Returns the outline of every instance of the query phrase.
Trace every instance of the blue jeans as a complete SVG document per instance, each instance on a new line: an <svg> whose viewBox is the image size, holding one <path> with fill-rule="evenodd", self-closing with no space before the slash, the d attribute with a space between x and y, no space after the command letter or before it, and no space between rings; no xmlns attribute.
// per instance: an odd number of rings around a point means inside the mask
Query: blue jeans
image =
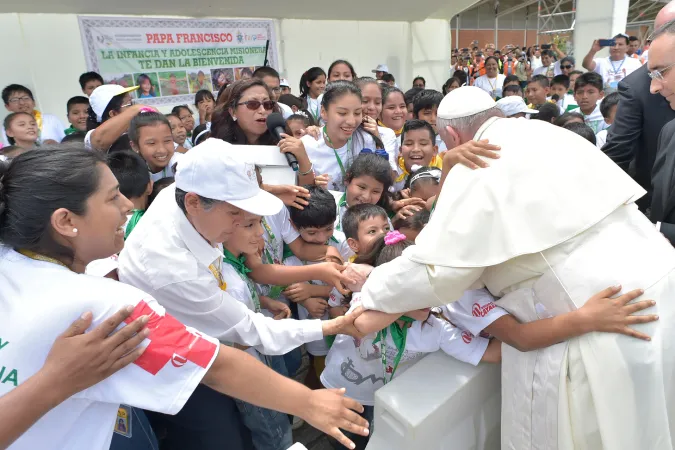
<svg viewBox="0 0 675 450"><path fill-rule="evenodd" d="M159 445L152 428L143 410L125 405L120 405L114 428L115 430L109 450L159 450Z"/></svg>
<svg viewBox="0 0 675 450"><path fill-rule="evenodd" d="M285 374L287 377L294 378L296 374L302 363L302 354L301 347L298 347L283 356L284 363L286 368L286 372ZM279 372L278 370L276 371L283 374L285 373Z"/></svg>
<svg viewBox="0 0 675 450"><path fill-rule="evenodd" d="M241 418L244 424L251 432L252 441L256 450L287 450L293 443L291 424L288 416L284 413L260 407L235 399L236 405L239 410ZM261 355L263 361L267 360L267 365L277 372L285 376L288 376L283 356L273 356Z"/></svg>

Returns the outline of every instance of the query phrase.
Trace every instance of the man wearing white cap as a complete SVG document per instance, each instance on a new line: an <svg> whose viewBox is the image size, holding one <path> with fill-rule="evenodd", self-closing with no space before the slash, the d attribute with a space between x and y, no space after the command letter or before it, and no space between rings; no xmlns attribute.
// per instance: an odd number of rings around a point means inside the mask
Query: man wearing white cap
<svg viewBox="0 0 675 450"><path fill-rule="evenodd" d="M496 105L507 118L522 118L532 114L538 114L539 110L529 109L522 98L518 96L510 96L501 99L496 102Z"/></svg>
<svg viewBox="0 0 675 450"><path fill-rule="evenodd" d="M291 87L287 79L281 78L280 81L281 95L291 94Z"/></svg>
<svg viewBox="0 0 675 450"><path fill-rule="evenodd" d="M373 270L362 290L363 306L389 313L365 312L355 323L362 333L382 328L405 312L456 301L466 289L484 286L499 299L497 304L525 323L544 318L558 325L557 315L578 310L596 291L621 283L625 291L641 288L645 290L643 297L656 300L656 307L649 311L660 315L658 321L635 327L652 338L651 342L628 338L636 333L626 325L646 322L656 317L625 317L625 326L607 330L618 334L593 332L540 350L523 353L504 343L502 350L502 449L671 449L675 420L675 353L671 350L674 339L675 251L633 203L646 192L594 146L582 138L544 122L505 119L488 94L476 87L462 87L449 93L439 106L437 126L450 152L462 143L485 139L501 146L500 157L491 161L489 167L473 171L460 165L449 169L430 222L400 258ZM547 136L549 144L544 147L521 136Z"/></svg>
<svg viewBox="0 0 675 450"><path fill-rule="evenodd" d="M377 69L372 70L372 73L374 73L377 80L381 80L384 75L384 74L389 73L388 65L384 64L380 64L375 68Z"/></svg>
<svg viewBox="0 0 675 450"><path fill-rule="evenodd" d="M119 258L119 281L141 288L151 294L166 310L180 321L226 343L253 348L264 354L282 355L304 343L335 334L357 334L352 323L359 313L328 321L274 320L251 310L229 295L223 276L223 244L239 224L244 211L263 216L276 214L284 207L282 201L259 188L254 165L242 161L229 143L215 139L210 139L189 151L178 164L174 184L160 193L128 239ZM176 448L220 449L227 438L228 449L242 449L237 411L233 400L206 387L200 387L175 418L166 417L172 422L169 439ZM316 278L333 283L345 280L331 262L311 266L317 268Z"/></svg>

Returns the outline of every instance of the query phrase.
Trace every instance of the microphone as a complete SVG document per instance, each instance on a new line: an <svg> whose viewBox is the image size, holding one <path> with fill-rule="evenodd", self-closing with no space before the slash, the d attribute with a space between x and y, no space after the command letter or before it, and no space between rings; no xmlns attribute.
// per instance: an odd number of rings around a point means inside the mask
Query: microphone
<svg viewBox="0 0 675 450"><path fill-rule="evenodd" d="M268 130L275 136L279 139L282 140L281 134L286 132L285 128L286 124L282 114L274 112L270 114L267 118L266 122ZM299 169L297 158L291 153L284 153L287 160L288 164L296 173Z"/></svg>

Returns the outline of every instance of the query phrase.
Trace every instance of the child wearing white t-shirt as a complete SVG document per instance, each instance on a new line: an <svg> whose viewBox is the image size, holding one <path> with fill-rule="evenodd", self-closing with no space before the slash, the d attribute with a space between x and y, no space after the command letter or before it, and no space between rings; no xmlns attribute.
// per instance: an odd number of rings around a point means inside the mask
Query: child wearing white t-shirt
<svg viewBox="0 0 675 450"><path fill-rule="evenodd" d="M175 152L174 142L169 121L162 113L148 111L142 111L131 120L128 134L132 149L138 153L146 162L153 182L163 178L174 176L176 166L183 154Z"/></svg>
<svg viewBox="0 0 675 450"><path fill-rule="evenodd" d="M346 242L344 234L334 229L336 213L336 206L335 201L331 193L321 187L313 186L306 186L310 194L308 205L301 210L294 208L289 209L292 226L297 231L304 242L320 245L328 245L335 248L341 256L343 261L347 261L353 254ZM300 320L311 319L319 319L326 320L330 318L327 301L332 287L319 280L306 283L295 283L287 287L283 292L284 296L298 305L298 315ZM325 366L325 357L328 352L330 339L325 338L305 344L306 348L312 358L312 362L318 377ZM310 261L302 261L294 255L284 258L284 264L299 266L314 263Z"/></svg>
<svg viewBox="0 0 675 450"><path fill-rule="evenodd" d="M618 92L613 92L605 97L600 104L600 110L605 122L610 127L613 123L615 118L620 96ZM596 146L601 150L607 140L608 128L604 129L596 134Z"/></svg>
<svg viewBox="0 0 675 450"><path fill-rule="evenodd" d="M482 361L489 362L499 362L501 358L501 342L473 335L456 327L441 314L424 309L409 312L385 329L360 339L338 334L327 356L325 369L321 376L322 384L328 388L345 388L347 397L353 398L364 405L364 417L371 422L372 431L373 409L375 391L409 368L426 354L440 350L462 361L475 365ZM386 263L401 255L404 249L413 244L401 233L393 231L375 240L367 254L359 257L356 262L378 266ZM464 302L485 304L493 299L478 290L476 295L470 295ZM501 311L491 312L483 318L486 324L507 313ZM358 448L364 448L367 443L367 438L352 436ZM355 293L351 301L350 310L360 305L359 293Z"/></svg>

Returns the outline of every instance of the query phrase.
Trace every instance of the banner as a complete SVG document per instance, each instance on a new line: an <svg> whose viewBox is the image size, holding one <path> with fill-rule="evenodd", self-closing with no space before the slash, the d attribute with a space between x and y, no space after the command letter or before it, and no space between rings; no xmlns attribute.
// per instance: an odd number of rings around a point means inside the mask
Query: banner
<svg viewBox="0 0 675 450"><path fill-rule="evenodd" d="M140 87L135 93L135 98L142 99L144 104L153 105L192 103L195 92L205 89L216 93L224 84L250 77L256 68L264 65L266 48L269 41L267 56L270 66L277 67L274 27L272 20L251 20L239 19L231 20L80 16L79 21L84 50L88 69L100 73L106 83Z"/></svg>

